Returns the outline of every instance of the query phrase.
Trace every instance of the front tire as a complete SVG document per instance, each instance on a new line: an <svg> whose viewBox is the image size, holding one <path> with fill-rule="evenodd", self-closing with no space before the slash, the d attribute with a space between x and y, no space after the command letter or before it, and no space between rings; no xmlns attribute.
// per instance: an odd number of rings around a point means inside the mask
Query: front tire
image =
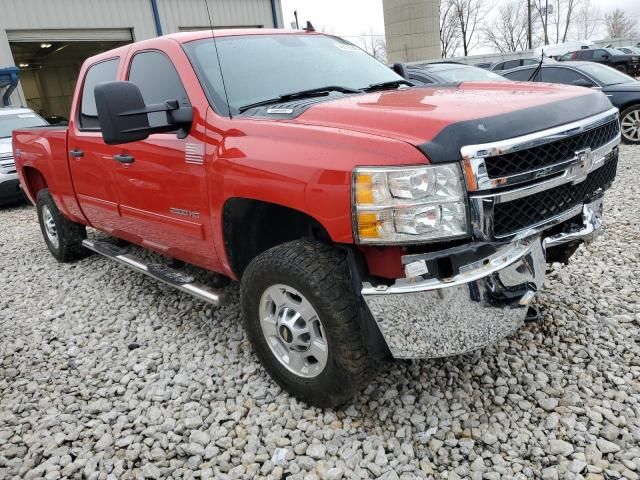
<svg viewBox="0 0 640 480"><path fill-rule="evenodd" d="M250 263L243 275L241 285L241 299L245 329L256 354L271 377L285 390L307 403L321 407L336 406L346 401L366 385L375 369L375 362L364 347L358 317L357 299L352 291L345 254L338 249L318 242L299 240L274 247L258 256Z"/></svg>
<svg viewBox="0 0 640 480"><path fill-rule="evenodd" d="M38 192L36 204L37 213L40 226L45 242L52 255L60 262L66 263L78 260L87 256L90 252L82 246L82 240L87 237L85 226L71 221L64 217L56 205L48 189L43 189Z"/></svg>
<svg viewBox="0 0 640 480"><path fill-rule="evenodd" d="M622 112L620 118L622 141L628 144L640 144L640 104L636 105L633 105Z"/></svg>
<svg viewBox="0 0 640 480"><path fill-rule="evenodd" d="M615 68L619 71L626 74L627 72L627 67L624 65L617 65Z"/></svg>

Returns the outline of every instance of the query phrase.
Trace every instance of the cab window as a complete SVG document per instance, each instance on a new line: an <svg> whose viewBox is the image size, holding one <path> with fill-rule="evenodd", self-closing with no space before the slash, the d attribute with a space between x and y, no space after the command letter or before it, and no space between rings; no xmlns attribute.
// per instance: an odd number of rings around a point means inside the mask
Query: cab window
<svg viewBox="0 0 640 480"><path fill-rule="evenodd" d="M115 58L92 65L87 71L84 82L82 91L81 104L79 119L80 128L86 130L99 130L99 124L95 99L94 90L96 85L103 82L116 80L119 58Z"/></svg>
<svg viewBox="0 0 640 480"><path fill-rule="evenodd" d="M144 51L134 55L129 72L129 81L136 84L140 90L146 105L163 103L168 100L177 100L181 106L189 106L189 100L182 82L172 62L164 53L157 51ZM149 123L151 127L161 126L167 123L165 112L148 113Z"/></svg>
<svg viewBox="0 0 640 480"><path fill-rule="evenodd" d="M577 80L585 80L590 81L585 76L573 70L566 68L548 67L542 69L540 81L544 82L570 85Z"/></svg>
<svg viewBox="0 0 640 480"><path fill-rule="evenodd" d="M521 69L516 71L510 72L505 73L503 76L508 79L514 81L536 81L534 80L529 80L535 69L536 68L528 68L526 69Z"/></svg>

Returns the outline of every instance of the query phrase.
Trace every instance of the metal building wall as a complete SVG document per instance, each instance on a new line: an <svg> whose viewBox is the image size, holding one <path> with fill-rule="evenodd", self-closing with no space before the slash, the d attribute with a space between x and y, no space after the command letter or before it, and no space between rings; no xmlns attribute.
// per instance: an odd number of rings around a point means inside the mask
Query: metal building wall
<svg viewBox="0 0 640 480"><path fill-rule="evenodd" d="M209 7L211 14L211 21L215 27L246 26L273 28L274 26L271 0L237 0L229 1L209 0ZM190 29L210 26L204 0L157 0L163 32L174 32L184 29ZM275 2L278 25L282 26L279 0Z"/></svg>
<svg viewBox="0 0 640 480"><path fill-rule="evenodd" d="M428 58L440 57L439 23L439 6L440 0L383 0L383 7L388 59L389 63L398 62L409 62L418 61Z"/></svg>

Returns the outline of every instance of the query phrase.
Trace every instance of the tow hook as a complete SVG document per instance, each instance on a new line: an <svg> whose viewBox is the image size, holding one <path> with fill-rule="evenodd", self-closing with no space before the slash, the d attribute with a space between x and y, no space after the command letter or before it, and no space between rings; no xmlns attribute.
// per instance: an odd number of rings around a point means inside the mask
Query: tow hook
<svg viewBox="0 0 640 480"><path fill-rule="evenodd" d="M533 323L538 322L541 318L540 314L539 313L535 307L531 306L529 306L525 318L525 323Z"/></svg>

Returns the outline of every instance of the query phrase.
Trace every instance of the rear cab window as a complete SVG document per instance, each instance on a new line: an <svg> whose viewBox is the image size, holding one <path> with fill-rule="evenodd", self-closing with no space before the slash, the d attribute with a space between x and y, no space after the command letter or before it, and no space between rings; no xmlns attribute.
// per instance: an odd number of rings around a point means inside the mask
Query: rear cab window
<svg viewBox="0 0 640 480"><path fill-rule="evenodd" d="M83 84L80 109L78 119L81 130L92 130L99 131L99 124L94 92L95 86L103 82L117 80L119 58L113 58L91 65L87 70Z"/></svg>

